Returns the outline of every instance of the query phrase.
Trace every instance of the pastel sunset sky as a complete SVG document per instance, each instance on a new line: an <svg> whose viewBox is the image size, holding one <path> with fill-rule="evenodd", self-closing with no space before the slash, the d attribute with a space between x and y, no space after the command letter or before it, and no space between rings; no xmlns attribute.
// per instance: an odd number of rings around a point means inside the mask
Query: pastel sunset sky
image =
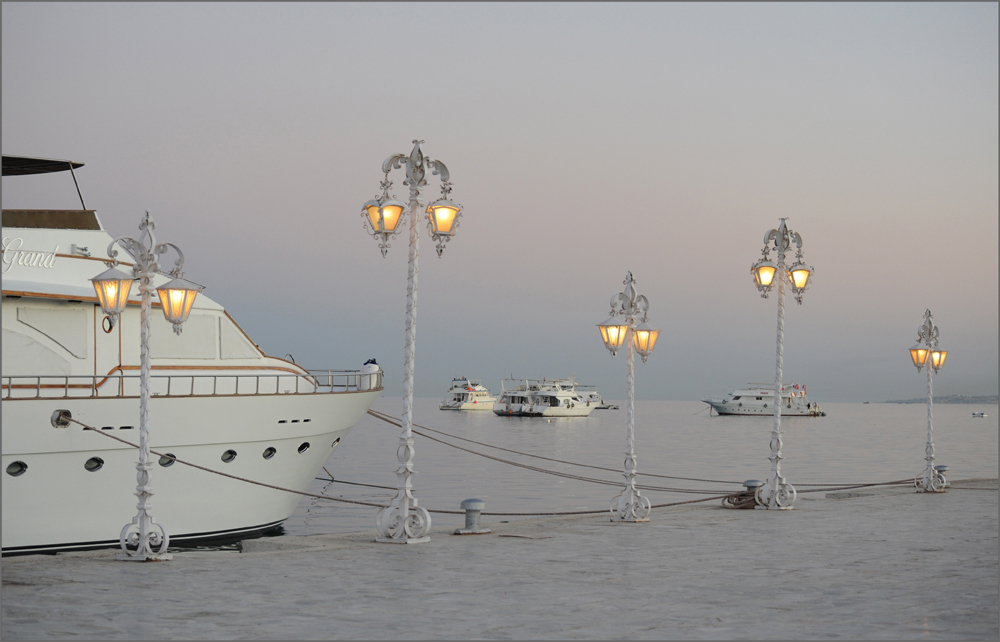
<svg viewBox="0 0 1000 642"><path fill-rule="evenodd" d="M630 269L662 335L648 364L637 363L637 399L696 399L774 377L776 296L762 301L749 274L767 232L786 216L817 272L801 306L787 300L784 380L807 383L812 401L875 401L923 396L926 383L907 357L926 308L933 311L949 361L935 380L936 395L998 393L998 12L997 3L612 4L370 3L2 3L2 153L77 160L82 193L112 236L135 235L144 210L152 210L160 240L177 243L187 255L186 274L219 301L265 351L312 368L355 368L374 356L387 372L387 395L401 395L407 262L405 234L395 239L386 259L362 227L361 205L378 194L382 160L422 139L424 153L447 164L463 214L457 234L439 260L421 224L416 395L442 397L453 376L466 375L498 390L501 377L566 377L598 386L608 399L624 398L625 358L611 359L596 329ZM3 207L76 207L73 182L62 174L3 181ZM393 176L395 196L405 197L402 171Z"/></svg>

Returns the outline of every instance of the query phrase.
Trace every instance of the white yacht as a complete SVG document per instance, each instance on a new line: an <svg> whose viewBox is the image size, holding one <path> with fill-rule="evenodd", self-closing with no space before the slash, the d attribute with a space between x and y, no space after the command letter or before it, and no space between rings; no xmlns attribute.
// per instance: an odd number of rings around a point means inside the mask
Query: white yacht
<svg viewBox="0 0 1000 642"><path fill-rule="evenodd" d="M502 391L500 399L494 404L493 412L500 416L567 417L587 417L598 405L590 402L576 389L575 379L508 379L502 380Z"/></svg>
<svg viewBox="0 0 1000 642"><path fill-rule="evenodd" d="M701 400L721 415L774 415L774 384L750 383L743 389L736 390L726 395ZM781 395L781 416L826 416L817 403L809 402L806 397L806 385L794 383L783 387Z"/></svg>
<svg viewBox="0 0 1000 642"><path fill-rule="evenodd" d="M487 388L482 385L480 381L470 380L465 377L453 379L451 387L447 393L451 396L443 400L439 407L442 410L488 411L493 410L496 398L491 396Z"/></svg>
<svg viewBox="0 0 1000 642"><path fill-rule="evenodd" d="M112 435L139 443L140 309L137 291L115 325L102 312L89 279L104 271L112 238L81 198L82 210L2 210L2 224L2 551L4 555L117 547L122 528L136 515L136 449L106 437ZM160 313L154 289L150 342L151 364L150 449L215 471L304 492L332 453L382 392L382 372L373 360L359 370L308 371L293 362L265 355L220 304L201 293L179 337ZM153 455L153 515L168 531L172 545L239 538L276 529L294 510L301 496L213 474ZM3 176L58 172L81 167L83 163L3 156ZM76 424L57 429L49 418L62 409L100 431L85 430ZM131 256L120 248L121 270L129 270ZM154 288L171 278L155 275ZM120 231L138 238L138 229Z"/></svg>

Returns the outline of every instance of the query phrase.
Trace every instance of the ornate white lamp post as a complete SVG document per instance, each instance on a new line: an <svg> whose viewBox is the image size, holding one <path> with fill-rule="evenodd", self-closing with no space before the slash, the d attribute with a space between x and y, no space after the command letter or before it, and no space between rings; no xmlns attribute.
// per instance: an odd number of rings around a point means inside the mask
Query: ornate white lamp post
<svg viewBox="0 0 1000 642"><path fill-rule="evenodd" d="M625 487L617 497L612 500L610 509L613 521L646 522L651 508L649 499L641 495L635 486L637 463L634 445L634 364L633 349L640 354L644 363L653 350L659 331L646 324L649 304L646 297L635 292L633 276L628 272L624 290L611 298L611 317L599 326L604 343L614 357L623 344L627 344L627 447L624 467Z"/></svg>
<svg viewBox="0 0 1000 642"><path fill-rule="evenodd" d="M803 293L807 288L813 268L803 263L802 240L799 234L787 228L785 218L781 218L779 227L766 233L764 239L763 258L751 267L754 280L763 298L767 298L777 275L778 295L775 389L773 402L774 410L774 423L770 442L772 469L768 481L756 491L757 508L772 509L791 509L796 497L796 490L781 474L780 467L782 442L780 425L783 354L784 314L784 287L787 278L798 302L801 306ZM793 242L797 246L796 262L788 268L785 263L786 254ZM768 255L772 248L777 252L777 263L771 262Z"/></svg>
<svg viewBox="0 0 1000 642"><path fill-rule="evenodd" d="M377 240L384 257L389 247L388 240L396 235L398 225L408 209L409 218L409 246L407 296L406 340L404 363L403 429L397 450L399 466L396 472L398 479L398 493L389 506L380 510L377 515L378 542L409 544L429 541L428 533L431 526L431 516L427 510L419 506L412 492L414 445L411 431L416 327L419 224L420 210L426 206L425 214L431 237L437 244L437 255L441 257L446 243L454 234L463 208L447 199L451 188L449 169L441 162L424 156L420 147L423 141L413 140L414 147L410 155L396 154L387 158L382 167L385 178L381 183L383 195L364 204L362 212L366 227ZM403 184L409 186L410 196L408 205L394 199L388 194L392 183L388 177L390 171L406 165L406 179ZM440 176L442 197L428 205L424 194L428 172Z"/></svg>
<svg viewBox="0 0 1000 642"><path fill-rule="evenodd" d="M934 445L932 436L933 426L932 371L937 372L943 365L948 352L940 349L938 343L939 328L932 322L932 314L928 308L924 316L924 324L918 328L918 342L910 351L912 361L919 371L926 365L927 369L927 441L925 449L925 459L927 464L923 475L915 480L915 484L920 492L944 492L946 481L943 474L934 467Z"/></svg>
<svg viewBox="0 0 1000 642"><path fill-rule="evenodd" d="M150 460L149 441L150 364L149 345L151 298L150 288L152 275L161 271L157 260L172 247L179 256L170 275L174 279L157 289L165 317L171 323L176 334L181 334L181 324L187 319L195 298L203 287L182 279L184 255L176 245L169 243L156 243L153 232L155 225L148 210L139 227L142 232L139 241L129 237L116 238L108 247L108 254L112 261L107 271L92 279L102 309L110 318L113 326L125 306L133 280L138 279L141 298L140 355L140 442L136 494L139 500L137 515L121 530L120 543L123 552L118 555L119 560L132 561L170 560L172 556L166 553L169 543L169 536L164 526L156 522L152 514L150 472L153 466ZM115 245L120 242L135 259L132 277L114 268L119 264Z"/></svg>

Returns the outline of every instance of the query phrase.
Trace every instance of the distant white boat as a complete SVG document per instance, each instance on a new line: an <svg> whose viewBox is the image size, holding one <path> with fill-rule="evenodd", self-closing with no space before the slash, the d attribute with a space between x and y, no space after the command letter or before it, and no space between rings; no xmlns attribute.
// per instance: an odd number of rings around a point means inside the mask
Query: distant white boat
<svg viewBox="0 0 1000 642"><path fill-rule="evenodd" d="M723 396L711 397L702 401L706 403L720 415L774 415L774 384L750 383L746 388L737 390ZM809 402L806 397L806 386L802 384L789 384L781 391L781 415L786 416L826 416L818 404Z"/></svg>
<svg viewBox="0 0 1000 642"><path fill-rule="evenodd" d="M574 417L586 417L599 406L590 401L577 391L576 383L573 378L548 380L526 379L503 379L501 397L494 405L493 412L500 416Z"/></svg>
<svg viewBox="0 0 1000 642"><path fill-rule="evenodd" d="M496 400L480 382L471 380L465 377L453 379L452 385L448 392L451 397L443 400L439 408L445 410L487 411L493 410Z"/></svg>
<svg viewBox="0 0 1000 642"><path fill-rule="evenodd" d="M972 412L972 416L974 417L981 418L985 418L988 416L986 412Z"/></svg>

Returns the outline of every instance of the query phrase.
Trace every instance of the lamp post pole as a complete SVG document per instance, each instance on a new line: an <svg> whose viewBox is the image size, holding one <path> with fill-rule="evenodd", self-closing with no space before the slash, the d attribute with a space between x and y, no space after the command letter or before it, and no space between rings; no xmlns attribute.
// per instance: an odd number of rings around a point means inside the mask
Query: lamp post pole
<svg viewBox="0 0 1000 642"><path fill-rule="evenodd" d="M932 369L937 372L943 365L948 352L939 348L938 341L939 330L932 320L931 310L927 309L924 316L924 324L918 328L918 343L910 350L912 359L919 372L923 366L927 365L927 440L925 448L926 467L922 475L914 480L919 492L943 492L947 483L943 473L934 467L935 458L933 436L933 414Z"/></svg>
<svg viewBox="0 0 1000 642"><path fill-rule="evenodd" d="M126 304L132 279L138 279L141 302L140 316L140 438L136 493L138 514L121 531L119 540L122 551L116 558L121 561L159 561L173 558L166 552L169 545L169 536L165 527L157 522L152 513L153 488L150 475L152 468L149 449L150 361L149 349L152 275L160 273L159 258L171 248L177 253L178 258L170 274L174 279L157 289L166 318L172 322L175 334L180 335L181 325L187 318L195 297L202 287L182 279L184 256L180 249L172 243L157 243L154 234L155 225L148 210L139 227L141 231L140 241L129 237L120 237L109 243L108 254L111 259L111 268L101 275L92 279L103 309L110 317L113 326ZM134 259L133 278L115 269L118 264L116 245L120 243Z"/></svg>
<svg viewBox="0 0 1000 642"><path fill-rule="evenodd" d="M778 296L775 385L773 398L774 420L770 444L771 473L767 482L756 490L757 508L790 510L797 496L795 488L782 475L780 465L782 458L781 401L783 366L784 307L785 279L789 279L798 303L802 304L802 294L807 287L813 268L802 263L802 240L800 235L787 227L785 218L781 217L779 227L766 232L764 240L763 258L751 268L755 282L765 299L777 277ZM785 264L786 253L793 243L797 246L796 263L789 268ZM777 264L768 261L768 254L772 247L771 243L777 254Z"/></svg>
<svg viewBox="0 0 1000 642"><path fill-rule="evenodd" d="M419 506L412 489L412 477L415 473L413 461L415 452L412 434L412 413L414 380L419 246L419 210L427 204L424 195L428 171L441 177L443 197L427 206L427 218L432 238L436 241L438 257L442 255L446 243L454 233L462 208L447 198L451 188L448 170L444 163L424 156L420 147L423 141L413 140L414 147L409 155L396 154L387 158L382 167L385 178L381 185L383 192L382 196L365 204L362 213L371 232L379 242L384 257L389 247L388 240L396 235L396 227L405 210L410 215L405 344L403 371L403 430L398 442L397 495L388 506L379 510L376 520L378 542L407 544L427 542L431 524L431 516L425 508ZM391 198L389 192L392 182L388 180L389 172L406 165L405 185L409 186L410 196L406 205Z"/></svg>
<svg viewBox="0 0 1000 642"><path fill-rule="evenodd" d="M626 378L627 390L627 438L624 467L625 486L619 495L612 500L610 509L612 520L628 522L647 522L651 507L649 499L643 496L636 487L637 461L635 450L634 427L634 347L645 363L654 348L659 331L649 327L646 323L649 304L646 296L637 294L631 272L628 272L625 282L625 290L614 295L611 300L611 318L599 325L605 344L614 356L622 344L626 342L627 368ZM637 323L640 313L642 317L641 322ZM621 319L615 319L619 315L623 315Z"/></svg>

